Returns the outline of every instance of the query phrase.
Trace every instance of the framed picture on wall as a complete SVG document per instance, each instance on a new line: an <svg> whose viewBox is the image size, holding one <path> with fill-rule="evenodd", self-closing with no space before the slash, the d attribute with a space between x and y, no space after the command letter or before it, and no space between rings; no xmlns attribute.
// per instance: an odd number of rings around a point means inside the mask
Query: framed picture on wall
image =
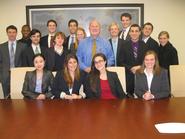
<svg viewBox="0 0 185 139"><path fill-rule="evenodd" d="M144 21L144 4L73 4L71 5L42 5L26 6L26 12L27 24L29 24L31 28L35 28L40 30L43 36L47 34L47 25L46 25L48 20L53 19L57 21L58 27L57 25L57 30L60 31L64 32L67 36L69 34L68 29L68 21L71 19L75 19L78 21L79 25L80 26L84 28L87 34L88 37L89 33L89 22L93 19L95 18L100 22L101 26L101 36L107 38L109 37L108 26L113 22L117 22L120 26L121 29L121 22L120 18L121 14L127 12L131 14L132 16L132 23L136 23L140 25L142 25Z"/></svg>

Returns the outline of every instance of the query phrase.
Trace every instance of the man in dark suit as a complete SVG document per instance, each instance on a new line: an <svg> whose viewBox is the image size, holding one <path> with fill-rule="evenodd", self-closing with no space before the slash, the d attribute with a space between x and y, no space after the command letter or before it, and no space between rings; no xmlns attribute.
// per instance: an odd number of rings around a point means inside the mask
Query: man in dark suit
<svg viewBox="0 0 185 139"><path fill-rule="evenodd" d="M139 37L141 33L141 29L139 25L135 24L131 25L129 33L131 39L130 41L126 41L123 46L120 50L120 54L118 58L118 66L124 66L126 70L126 89L129 96L133 97L134 89L134 75L136 71L137 70L139 69L141 64L142 64L144 57L145 54L148 49L145 43L144 42L139 40Z"/></svg>
<svg viewBox="0 0 185 139"><path fill-rule="evenodd" d="M127 13L123 13L120 18L121 20L122 25L122 29L119 33L119 38L125 40L130 40L129 32L131 24L132 24L131 19L132 21L132 17L131 14Z"/></svg>
<svg viewBox="0 0 185 139"><path fill-rule="evenodd" d="M47 25L48 30L49 34L45 35L47 36L42 37L40 42L41 46L48 48L53 47L54 47L54 40L53 39L57 29L57 22L56 21L51 19L52 20L48 20Z"/></svg>
<svg viewBox="0 0 185 139"><path fill-rule="evenodd" d="M69 19L68 26L70 34L68 37L67 37L65 46L67 47L69 51L73 49L72 47L74 47L74 45L76 38L76 33L78 26L78 21L74 19L71 19L70 21Z"/></svg>
<svg viewBox="0 0 185 139"><path fill-rule="evenodd" d="M26 46L22 43L17 41L16 39L17 35L17 28L13 25L11 25L7 27L6 30L8 38L8 41L0 45L0 81L2 84L4 95L5 98L10 98L10 68L19 67L23 66L22 65L22 53Z"/></svg>
<svg viewBox="0 0 185 139"><path fill-rule="evenodd" d="M40 53L44 55L45 55L46 49L46 48L40 45L40 40L41 34L39 30L35 29L34 29L30 32L30 36L32 43L32 44L25 49L23 53L23 66L26 67L31 67L35 66L33 64L33 59L34 55Z"/></svg>
<svg viewBox="0 0 185 139"><path fill-rule="evenodd" d="M23 25L21 30L22 36L22 38L17 41L27 44L26 45L26 46L30 46L31 45L30 32L31 30L29 25Z"/></svg>
<svg viewBox="0 0 185 139"><path fill-rule="evenodd" d="M116 23L115 22L111 23L111 25L109 26L109 30L111 37L109 40L111 44L114 54L115 60L115 66L117 66L118 57L120 50L120 49L123 45L124 40L123 40L118 37L119 29L119 25Z"/></svg>
<svg viewBox="0 0 185 139"><path fill-rule="evenodd" d="M158 45L157 41L154 40L151 36L151 34L153 30L153 25L150 23L148 22L144 24L142 28L142 39L147 45L149 50L152 50L155 51L158 55L159 51L159 43Z"/></svg>

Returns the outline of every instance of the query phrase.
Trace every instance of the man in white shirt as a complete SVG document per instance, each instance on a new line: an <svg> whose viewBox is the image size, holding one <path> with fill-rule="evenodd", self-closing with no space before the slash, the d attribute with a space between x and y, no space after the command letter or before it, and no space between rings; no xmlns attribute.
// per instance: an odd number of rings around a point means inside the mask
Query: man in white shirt
<svg viewBox="0 0 185 139"><path fill-rule="evenodd" d="M130 40L129 34L128 34L130 29L131 23L132 25L131 19L132 21L132 17L131 14L127 13L123 13L120 18L121 20L122 25L122 29L119 33L119 38L125 40Z"/></svg>
<svg viewBox="0 0 185 139"><path fill-rule="evenodd" d="M78 21L74 19L71 19L70 21L69 19L68 26L70 34L67 38L66 46L70 52L71 51L75 48L73 48L74 46L74 44L76 40L76 33L78 26Z"/></svg>
<svg viewBox="0 0 185 139"><path fill-rule="evenodd" d="M35 66L33 64L33 59L34 55L40 53L44 55L45 55L46 48L42 46L40 46L40 40L41 34L39 30L35 29L34 29L30 32L30 36L31 40L32 41L31 46L27 47L24 52L23 55L23 66L27 67L31 67Z"/></svg>
<svg viewBox="0 0 185 139"><path fill-rule="evenodd" d="M151 35L153 31L153 25L150 23L148 22L144 24L142 28L142 39L147 45L149 49L149 50L153 50L154 51L158 54L159 50L159 46L156 40L154 40L151 36Z"/></svg>
<svg viewBox="0 0 185 139"><path fill-rule="evenodd" d="M57 29L57 22L56 21L51 19L52 20L48 20L47 25L48 31L49 33L45 36L42 37L41 40L40 44L44 47L48 48L53 47L54 47L54 40L53 39Z"/></svg>

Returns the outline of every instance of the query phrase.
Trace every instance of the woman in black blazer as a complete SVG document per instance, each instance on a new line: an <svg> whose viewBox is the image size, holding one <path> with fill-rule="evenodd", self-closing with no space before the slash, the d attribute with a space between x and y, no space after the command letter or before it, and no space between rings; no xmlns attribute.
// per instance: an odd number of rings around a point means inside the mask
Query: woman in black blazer
<svg viewBox="0 0 185 139"><path fill-rule="evenodd" d="M65 99L79 99L87 97L83 91L81 93L80 90L81 86L84 84L85 78L85 72L81 71L80 72L77 56L73 54L68 54L66 57L64 64L64 70L62 70L58 71L55 77L54 82L52 89L52 93L54 94L55 98L60 99L58 98Z"/></svg>
<svg viewBox="0 0 185 139"><path fill-rule="evenodd" d="M35 69L36 70L32 71L26 72L25 78L23 86L22 93L24 96L24 98L33 99L47 99L52 97L53 96L51 92L51 88L53 81L54 78L52 73L50 71L44 70L45 60L44 56L41 54L37 54L36 56L35 54L33 61Z"/></svg>
<svg viewBox="0 0 185 139"><path fill-rule="evenodd" d="M123 90L120 82L118 78L117 73L108 71L106 69L107 64L107 60L104 54L100 53L96 53L98 54L95 54L92 60L91 70L88 76L87 81L85 87L87 98L92 98L107 99L111 99L124 98L125 96L125 94Z"/></svg>
<svg viewBox="0 0 185 139"><path fill-rule="evenodd" d="M160 68L157 55L156 54L154 51L149 51L147 52L146 52L143 63L140 69L138 70L137 71L135 77L135 94L140 98L142 98L146 100L158 99L162 98L166 98L170 96L170 92L169 83L168 79L167 70Z"/></svg>

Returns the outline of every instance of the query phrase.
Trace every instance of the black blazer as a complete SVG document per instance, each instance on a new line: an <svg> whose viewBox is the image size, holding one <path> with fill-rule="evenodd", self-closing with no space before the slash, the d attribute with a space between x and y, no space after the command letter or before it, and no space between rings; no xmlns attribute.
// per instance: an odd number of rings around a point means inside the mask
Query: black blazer
<svg viewBox="0 0 185 139"><path fill-rule="evenodd" d="M52 93L54 94L55 98L59 99L60 98L61 92L63 92L67 94L68 95L70 95L69 88L68 84L67 83L64 78L64 71L58 71L54 79L54 81L52 89ZM86 73L82 71L80 71L80 79L77 81L76 79L74 82L72 90L72 93L79 95L79 92L81 85L84 85L85 77L86 77Z"/></svg>
<svg viewBox="0 0 185 139"><path fill-rule="evenodd" d="M113 72L107 71L107 76L108 80L111 90L111 91L116 98L125 98L126 96L123 90L120 82L118 78L117 73ZM89 98L100 98L101 96L101 92L100 79L97 80L96 88L97 92L94 92L91 88L89 77L90 78L88 75L87 80L85 85L86 97Z"/></svg>
<svg viewBox="0 0 185 139"><path fill-rule="evenodd" d="M158 54L159 54L159 44L156 42L158 41L156 41L152 38L151 37L147 40L146 45L147 45L149 50L153 50L154 51Z"/></svg>
<svg viewBox="0 0 185 139"><path fill-rule="evenodd" d="M116 64L118 64L118 59L120 54L120 50L122 46L123 47L124 40L119 38L118 39L117 52L117 56L116 54L115 58L117 62ZM109 41L112 47L112 51L113 49L112 39L109 39Z"/></svg>
<svg viewBox="0 0 185 139"><path fill-rule="evenodd" d="M173 46L169 41L165 46L161 46L160 44L159 53L159 62L160 66L164 68L169 70L169 66L172 65L178 65L179 63L178 58L178 54L176 48L174 47Z"/></svg>
<svg viewBox="0 0 185 139"><path fill-rule="evenodd" d="M36 70L32 71L26 72L25 78L23 86L22 93L23 94L25 98L34 99L36 99L40 93L35 92L36 82ZM44 70L42 80L42 93L46 95L46 98L51 98L53 96L51 92L51 87L53 83L53 78L54 80L53 74L49 71Z"/></svg>
<svg viewBox="0 0 185 139"><path fill-rule="evenodd" d="M23 66L26 67L33 67L34 66L33 61L33 59L34 55L35 55L31 45L29 46L24 50L23 55ZM45 56L46 48L45 48L41 46L40 45L41 53L42 54Z"/></svg>
<svg viewBox="0 0 185 139"><path fill-rule="evenodd" d="M144 59L144 56L146 52L148 49L148 48L144 42L143 41L139 41L138 53L136 54L138 54L137 59L135 59L131 43L131 39L130 41L125 41L123 45L123 47L121 47L120 52L118 59L118 66L123 66L127 69L125 70L129 70L134 66L141 65Z"/></svg>
<svg viewBox="0 0 185 139"><path fill-rule="evenodd" d="M46 51L45 55L46 61L46 69L50 70L51 71L55 71L55 62L56 64L55 57L55 53L54 48L48 48ZM68 53L68 52L64 46L63 50L64 48L63 54L62 54L64 57L63 61L61 61L61 65L64 65L64 60L66 56Z"/></svg>
<svg viewBox="0 0 185 139"><path fill-rule="evenodd" d="M46 47L44 48L48 48L48 36L50 35L45 35L47 36L43 36L40 41L41 46Z"/></svg>
<svg viewBox="0 0 185 139"><path fill-rule="evenodd" d="M163 69L162 68L160 75L154 75L152 81L150 90L153 95L154 95L155 99L166 98L170 96L170 91L168 78L167 71ZM136 95L140 98L142 98L143 94L147 91L148 91L147 77L146 77L145 73L136 73L135 80L135 89L134 91Z"/></svg>

